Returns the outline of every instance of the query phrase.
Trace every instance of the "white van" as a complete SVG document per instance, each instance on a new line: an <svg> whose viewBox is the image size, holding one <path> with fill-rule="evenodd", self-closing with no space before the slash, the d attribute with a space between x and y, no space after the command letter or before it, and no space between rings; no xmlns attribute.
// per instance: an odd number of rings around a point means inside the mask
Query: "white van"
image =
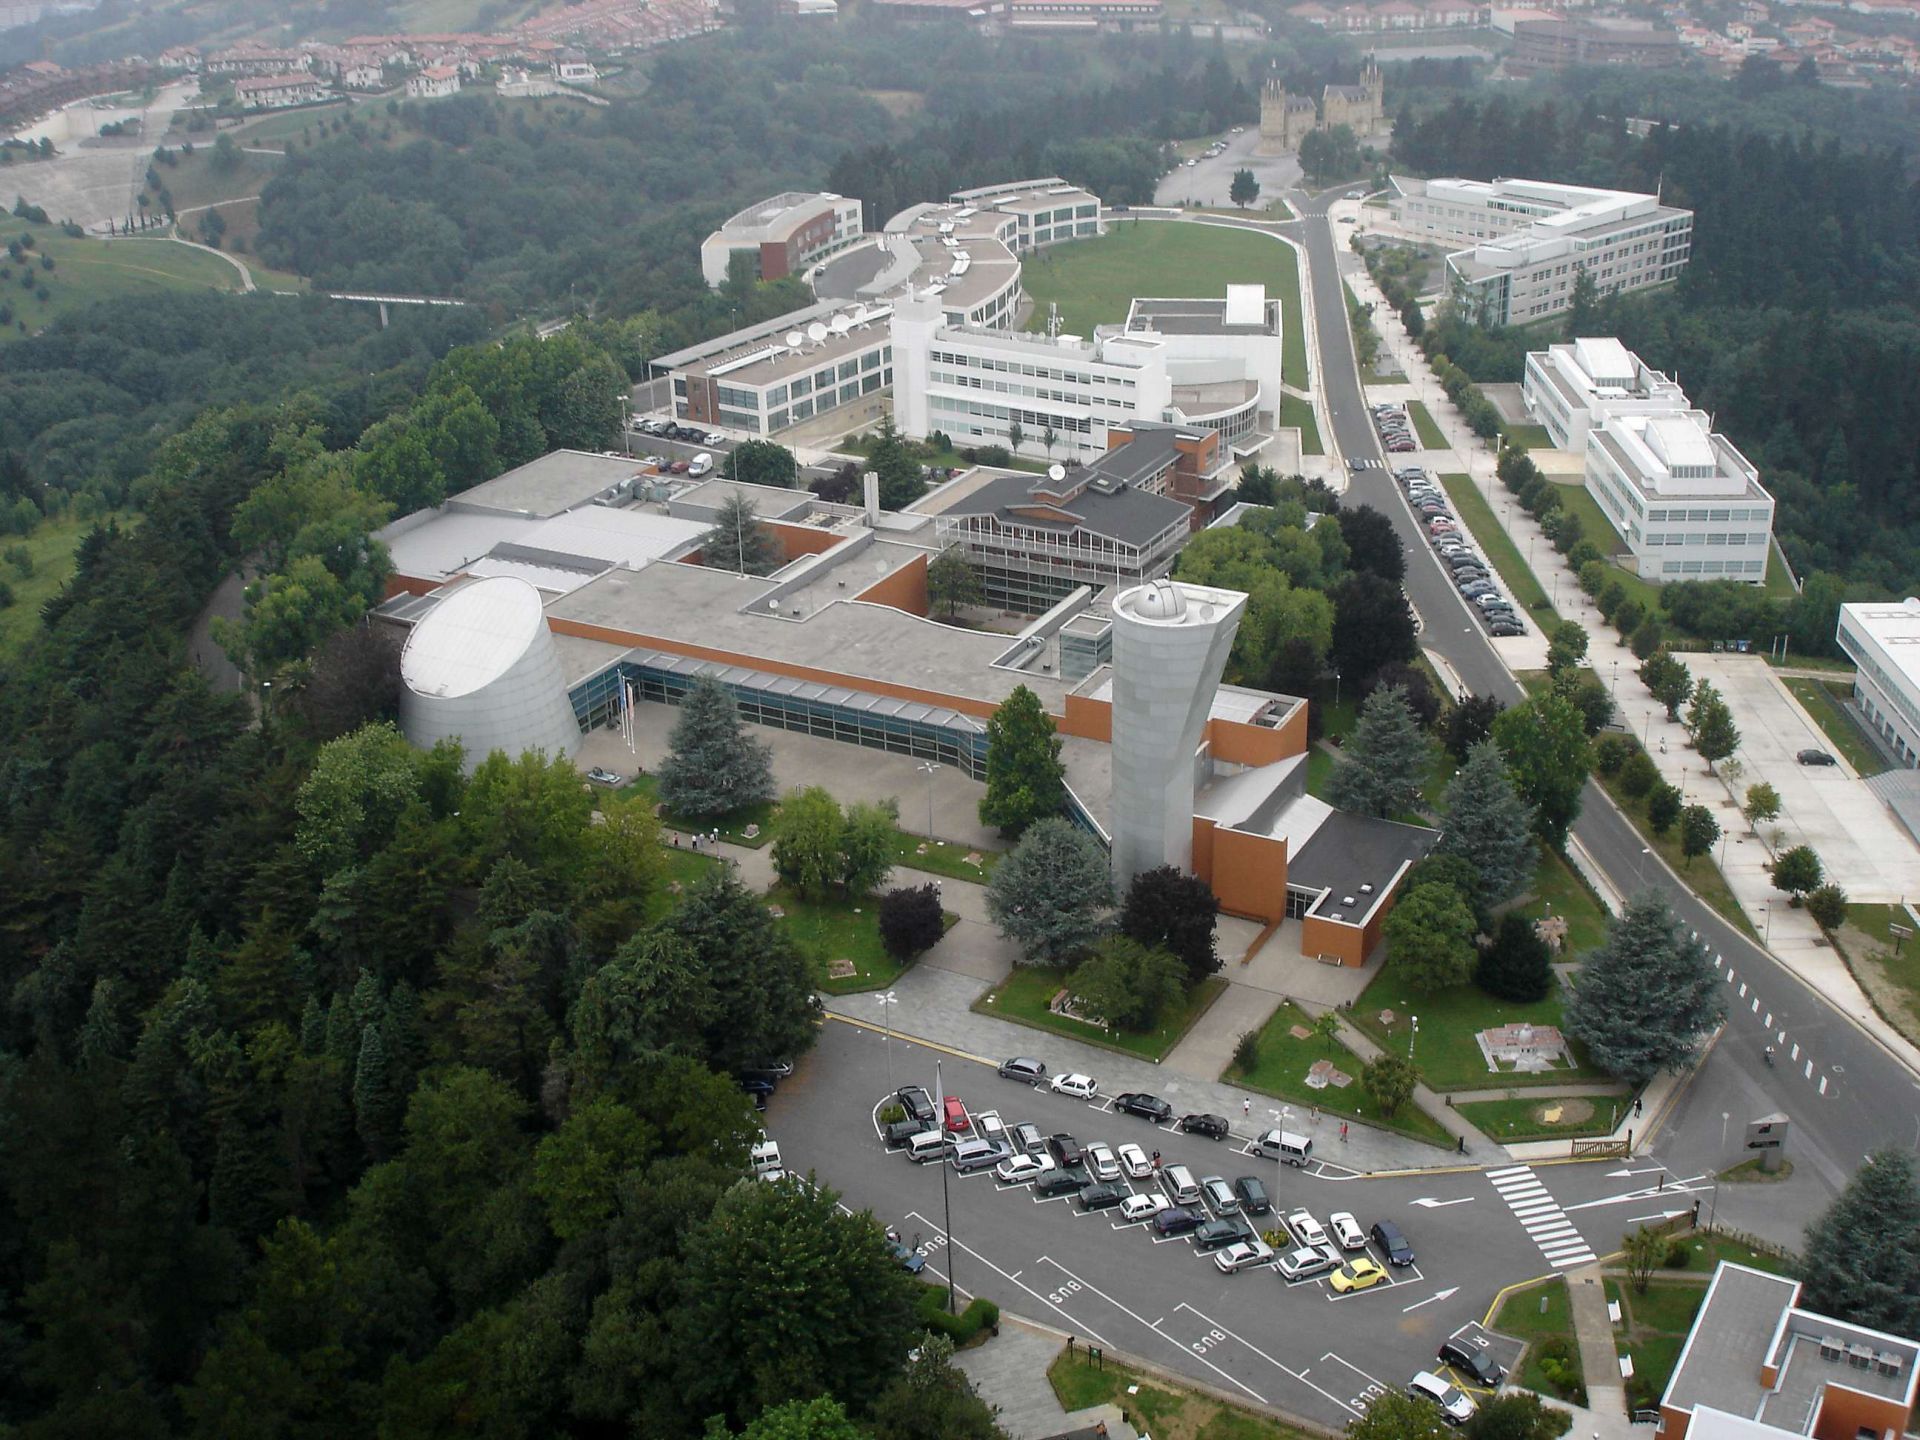
<svg viewBox="0 0 1920 1440"><path fill-rule="evenodd" d="M1191 1172L1184 1165L1166 1165L1160 1172L1160 1184L1173 1204L1180 1206L1199 1206L1201 1202L1201 1191Z"/></svg>
<svg viewBox="0 0 1920 1440"><path fill-rule="evenodd" d="M702 477L712 472L714 465L713 456L707 452L700 452L694 456L690 463L687 473L690 478Z"/></svg>
<svg viewBox="0 0 1920 1440"><path fill-rule="evenodd" d="M937 1129L916 1134L907 1144L907 1154L914 1163L938 1162L944 1160L949 1150L949 1138Z"/></svg>
<svg viewBox="0 0 1920 1440"><path fill-rule="evenodd" d="M752 1146L750 1152L750 1165L753 1174L763 1179L776 1180L783 1177L784 1169L781 1154L777 1142L766 1140Z"/></svg>
<svg viewBox="0 0 1920 1440"><path fill-rule="evenodd" d="M1309 1162L1312 1146L1311 1138L1274 1128L1264 1133L1252 1145L1253 1152L1265 1158L1274 1159L1303 1169Z"/></svg>

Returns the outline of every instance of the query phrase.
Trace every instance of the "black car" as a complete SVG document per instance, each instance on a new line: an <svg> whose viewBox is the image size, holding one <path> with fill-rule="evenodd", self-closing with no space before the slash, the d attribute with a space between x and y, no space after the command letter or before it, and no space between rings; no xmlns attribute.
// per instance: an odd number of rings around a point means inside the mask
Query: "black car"
<svg viewBox="0 0 1920 1440"><path fill-rule="evenodd" d="M1048 1137L1047 1142L1048 1151L1062 1169L1074 1167L1081 1164L1083 1157L1082 1147L1070 1133L1060 1132Z"/></svg>
<svg viewBox="0 0 1920 1440"><path fill-rule="evenodd" d="M1115 1096L1112 1107L1114 1111L1146 1118L1157 1123L1166 1121L1173 1116L1173 1108L1170 1103L1155 1095L1139 1092L1125 1092Z"/></svg>
<svg viewBox="0 0 1920 1440"><path fill-rule="evenodd" d="M1244 1221L1237 1218L1212 1219L1194 1230L1191 1237L1197 1251L1205 1252L1214 1251L1242 1240L1254 1238L1254 1232Z"/></svg>
<svg viewBox="0 0 1920 1440"><path fill-rule="evenodd" d="M925 1268L926 1262L925 1256L915 1249L899 1241L891 1241L889 1247L897 1264L910 1274L918 1275Z"/></svg>
<svg viewBox="0 0 1920 1440"><path fill-rule="evenodd" d="M1163 1236L1185 1235L1208 1223L1204 1214L1195 1209L1184 1207L1171 1207L1155 1214L1151 1222L1156 1234Z"/></svg>
<svg viewBox="0 0 1920 1440"><path fill-rule="evenodd" d="M1099 1183L1087 1186L1079 1191L1077 1203L1082 1211L1102 1210L1118 1206L1131 1192L1123 1187L1109 1183Z"/></svg>
<svg viewBox="0 0 1920 1440"><path fill-rule="evenodd" d="M774 1092L775 1086L773 1082L765 1079L742 1077L739 1081L740 1088L753 1097L760 1108L764 1108L765 1101L771 1097Z"/></svg>
<svg viewBox="0 0 1920 1440"><path fill-rule="evenodd" d="M1836 759L1832 754L1820 749L1804 749L1796 753L1797 762L1804 766L1817 766L1828 767L1836 765Z"/></svg>
<svg viewBox="0 0 1920 1440"><path fill-rule="evenodd" d="M1370 1232L1372 1239L1391 1264L1397 1267L1412 1266L1415 1262L1415 1255L1412 1247L1395 1223L1390 1220L1380 1220L1373 1225Z"/></svg>
<svg viewBox="0 0 1920 1440"><path fill-rule="evenodd" d="M1490 1388L1498 1386L1506 1373L1488 1351L1461 1339L1450 1339L1439 1348L1438 1358L1441 1363L1453 1366L1469 1375L1477 1384Z"/></svg>
<svg viewBox="0 0 1920 1440"><path fill-rule="evenodd" d="M924 1127L933 1124L937 1112L930 1095L923 1087L910 1086L897 1089L895 1098L913 1120L917 1121Z"/></svg>
<svg viewBox="0 0 1920 1440"><path fill-rule="evenodd" d="M884 1141L889 1149L904 1147L916 1135L923 1132L925 1127L921 1122L911 1119L890 1123L884 1128L883 1135Z"/></svg>
<svg viewBox="0 0 1920 1440"><path fill-rule="evenodd" d="M1189 1114L1181 1118L1178 1128L1185 1133L1199 1134L1218 1141L1226 1139L1229 1129L1228 1121L1224 1117L1211 1114Z"/></svg>
<svg viewBox="0 0 1920 1440"><path fill-rule="evenodd" d="M1020 1081L1029 1085L1038 1085L1045 1080L1047 1073L1045 1065L1039 1060L1028 1057L1015 1057L1002 1062L997 1071L999 1076Z"/></svg>
<svg viewBox="0 0 1920 1440"><path fill-rule="evenodd" d="M1492 636L1503 638L1521 635L1525 633L1523 627L1516 623L1499 619L1495 619L1489 626L1489 631Z"/></svg>
<svg viewBox="0 0 1920 1440"><path fill-rule="evenodd" d="M1042 1173L1034 1182L1031 1188L1034 1194L1042 1198L1051 1198L1078 1192L1088 1186L1090 1178L1084 1170L1055 1168Z"/></svg>
<svg viewBox="0 0 1920 1440"><path fill-rule="evenodd" d="M1262 1215L1270 1213L1272 1208L1271 1201L1261 1181L1254 1176L1242 1176L1233 1181L1233 1188L1240 1202L1243 1213L1251 1215Z"/></svg>

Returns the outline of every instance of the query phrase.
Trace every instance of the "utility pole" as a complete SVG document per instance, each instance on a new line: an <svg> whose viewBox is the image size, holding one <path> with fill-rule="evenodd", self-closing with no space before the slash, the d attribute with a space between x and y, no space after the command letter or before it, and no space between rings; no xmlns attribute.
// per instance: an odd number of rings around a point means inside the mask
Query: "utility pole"
<svg viewBox="0 0 1920 1440"><path fill-rule="evenodd" d="M942 1179L943 1207L943 1222L947 1243L946 1265L948 1278L948 1294L947 1301L949 1313L957 1313L953 1257L957 1246L952 1232L950 1199L949 1172L951 1166L947 1157L943 1156L940 1162ZM936 1059L936 1117L940 1113L938 1107L943 1103L944 1089L940 1062Z"/></svg>

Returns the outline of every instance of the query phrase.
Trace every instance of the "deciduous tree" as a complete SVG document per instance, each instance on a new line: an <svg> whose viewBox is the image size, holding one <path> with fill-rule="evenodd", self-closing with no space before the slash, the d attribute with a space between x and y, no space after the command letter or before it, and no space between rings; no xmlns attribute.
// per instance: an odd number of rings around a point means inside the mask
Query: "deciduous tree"
<svg viewBox="0 0 1920 1440"><path fill-rule="evenodd" d="M1179 961L1165 950L1151 948L1123 935L1106 937L1068 977L1068 985L1089 1014L1096 1015L1118 1030L1150 1031L1164 1011L1176 1004L1185 990L1186 974Z"/></svg>
<svg viewBox="0 0 1920 1440"><path fill-rule="evenodd" d="M1425 994L1465 982L1474 973L1475 953L1472 938L1476 927L1472 910L1459 892L1450 886L1429 883L1413 888L1398 901L1383 926L1390 964L1415 989Z"/></svg>
<svg viewBox="0 0 1920 1440"><path fill-rule="evenodd" d="M1720 838L1721 828L1711 811L1704 805L1688 805L1682 811L1680 817L1680 832L1683 856L1689 865L1693 858L1710 853L1713 846Z"/></svg>
<svg viewBox="0 0 1920 1440"><path fill-rule="evenodd" d="M1663 705L1670 721L1678 720L1680 711L1693 689L1693 678L1686 666L1665 649L1655 653L1640 666L1638 674L1654 699Z"/></svg>
<svg viewBox="0 0 1920 1440"><path fill-rule="evenodd" d="M1420 1072L1412 1060L1396 1051L1385 1051L1366 1063L1363 1069L1362 1082L1368 1093L1375 1101L1383 1115L1390 1117L1411 1099L1420 1079Z"/></svg>
<svg viewBox="0 0 1920 1440"><path fill-rule="evenodd" d="M987 788L979 804L980 819L1006 835L1019 835L1038 820L1060 814L1065 802L1064 767L1059 758L1062 744L1053 723L1035 693L1019 684L988 720Z"/></svg>
<svg viewBox="0 0 1920 1440"><path fill-rule="evenodd" d="M1809 915L1825 930L1831 932L1838 929L1847 919L1848 899L1846 891L1835 883L1827 882L1811 890L1805 897L1805 907Z"/></svg>
<svg viewBox="0 0 1920 1440"><path fill-rule="evenodd" d="M1781 798L1773 786L1766 782L1758 782L1747 787L1743 813L1748 822L1750 833L1757 834L1759 826L1777 818L1781 810Z"/></svg>
<svg viewBox="0 0 1920 1440"><path fill-rule="evenodd" d="M924 953L940 940L944 932L944 920L939 892L934 884L930 882L919 886L894 888L883 896L879 906L878 921L882 945L896 959L905 961Z"/></svg>
<svg viewBox="0 0 1920 1440"><path fill-rule="evenodd" d="M1551 993L1554 984L1549 946L1536 932L1535 922L1516 912L1509 911L1501 917L1493 942L1479 957L1475 974L1477 986L1495 997L1519 1003L1534 1003Z"/></svg>
<svg viewBox="0 0 1920 1440"><path fill-rule="evenodd" d="M1695 686L1688 712L1687 726L1695 748L1711 767L1734 753L1741 740L1730 708L1710 681L1702 680Z"/></svg>
<svg viewBox="0 0 1920 1440"><path fill-rule="evenodd" d="M1567 830L1579 814L1589 758L1589 742L1579 712L1562 696L1547 692L1504 712L1494 724L1493 737L1506 757L1519 795L1534 808L1536 834L1556 849L1564 844Z"/></svg>
<svg viewBox="0 0 1920 1440"><path fill-rule="evenodd" d="M1360 572L1343 579L1331 592L1334 610L1331 642L1333 663L1351 684L1362 684L1383 666L1395 662L1411 662L1418 650L1412 616L1398 583L1368 572Z"/></svg>
<svg viewBox="0 0 1920 1440"><path fill-rule="evenodd" d="M797 466L793 452L776 442L762 439L750 439L736 445L728 453L721 471L726 477L744 483L783 488L794 488L797 482Z"/></svg>
<svg viewBox="0 0 1920 1440"><path fill-rule="evenodd" d="M1610 926L1607 939L1588 956L1564 1011L1568 1033L1583 1042L1603 1070L1636 1085L1663 1071L1676 1070L1692 1062L1704 1037L1720 1022L1726 1005L1707 949L1693 939L1660 893L1649 891L1630 898L1623 913Z"/></svg>
<svg viewBox="0 0 1920 1440"><path fill-rule="evenodd" d="M1128 885L1118 926L1123 934L1147 946L1163 949L1175 956L1184 967L1188 984L1196 984L1221 968L1214 937L1219 903L1208 883L1169 864L1139 872Z"/></svg>
<svg viewBox="0 0 1920 1440"><path fill-rule="evenodd" d="M1236 170L1231 181L1229 197L1236 207L1244 209L1253 204L1258 198L1261 188L1251 169L1242 168Z"/></svg>
<svg viewBox="0 0 1920 1440"><path fill-rule="evenodd" d="M1348 549L1348 562L1353 570L1367 572L1396 583L1404 578L1406 566L1404 547L1391 521L1386 515L1370 506L1358 505L1339 509L1334 514Z"/></svg>
<svg viewBox="0 0 1920 1440"><path fill-rule="evenodd" d="M1452 1434L1437 1408L1427 1401L1394 1391L1388 1391L1375 1397L1359 1416L1349 1422L1344 1433L1348 1440L1444 1440ZM1319 132L1311 132L1306 139L1311 139ZM1303 140L1303 165L1306 146Z"/></svg>
<svg viewBox="0 0 1920 1440"><path fill-rule="evenodd" d="M1823 867L1817 854L1808 846L1800 845L1787 850L1776 859L1773 871L1773 882L1776 888L1796 897L1819 887L1823 879Z"/></svg>
<svg viewBox="0 0 1920 1440"><path fill-rule="evenodd" d="M961 608L981 604L984 594L979 577L960 546L954 545L946 548L928 564L927 583L930 604L952 620Z"/></svg>

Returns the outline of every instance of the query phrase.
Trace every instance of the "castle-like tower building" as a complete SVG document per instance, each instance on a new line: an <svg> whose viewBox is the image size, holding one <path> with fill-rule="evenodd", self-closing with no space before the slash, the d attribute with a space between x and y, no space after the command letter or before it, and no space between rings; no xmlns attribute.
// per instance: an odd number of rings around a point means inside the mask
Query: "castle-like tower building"
<svg viewBox="0 0 1920 1440"><path fill-rule="evenodd" d="M1318 104L1306 96L1290 95L1276 72L1269 75L1262 86L1258 154L1277 155L1297 151L1304 136L1315 129L1327 130L1346 124L1358 138L1364 139L1387 134L1390 128L1384 107L1384 81L1375 58L1369 53L1357 85L1327 85Z"/></svg>

